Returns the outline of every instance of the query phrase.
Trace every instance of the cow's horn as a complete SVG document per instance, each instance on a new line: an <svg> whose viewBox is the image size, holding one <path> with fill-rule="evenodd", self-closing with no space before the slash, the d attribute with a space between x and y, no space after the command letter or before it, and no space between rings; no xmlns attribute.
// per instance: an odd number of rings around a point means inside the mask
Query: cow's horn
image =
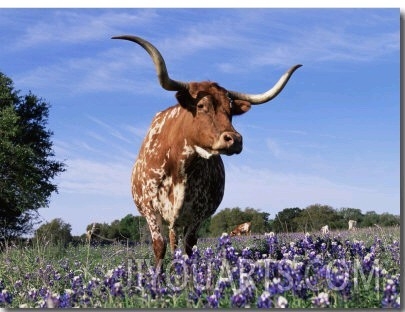
<svg viewBox="0 0 405 312"><path fill-rule="evenodd" d="M167 70L164 59L160 53L157 48L147 41L139 37L130 35L124 35L120 36L115 36L111 39L122 39L131 41L136 43L142 46L150 55L154 63L158 77L160 83L163 88L169 91L177 91L181 90L188 89L188 83L183 82L170 79Z"/></svg>
<svg viewBox="0 0 405 312"><path fill-rule="evenodd" d="M269 90L261 94L249 94L241 93L234 91L228 91L230 97L234 99L246 100L252 104L260 104L265 103L271 100L275 97L281 92L296 69L297 69L303 65L299 64L292 67L285 73L281 77L277 83Z"/></svg>

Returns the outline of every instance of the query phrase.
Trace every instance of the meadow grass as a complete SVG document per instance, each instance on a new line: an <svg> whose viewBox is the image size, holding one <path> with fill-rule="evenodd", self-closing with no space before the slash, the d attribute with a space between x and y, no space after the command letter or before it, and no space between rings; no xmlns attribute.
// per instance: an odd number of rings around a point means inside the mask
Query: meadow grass
<svg viewBox="0 0 405 312"><path fill-rule="evenodd" d="M276 307L303 308L377 308L381 307L400 308L400 232L399 227L360 229L354 232L334 231L324 235L319 232L310 234L298 233L233 237L226 235L216 238L200 239L190 258L177 249L173 256L168 252L165 258L163 272L155 272L152 247L148 244L136 244L132 246L117 244L105 246L86 244L75 246L48 245L46 241L37 241L31 246L8 246L0 254L0 308L60 307L145 308L218 308L241 307L263 308Z"/></svg>

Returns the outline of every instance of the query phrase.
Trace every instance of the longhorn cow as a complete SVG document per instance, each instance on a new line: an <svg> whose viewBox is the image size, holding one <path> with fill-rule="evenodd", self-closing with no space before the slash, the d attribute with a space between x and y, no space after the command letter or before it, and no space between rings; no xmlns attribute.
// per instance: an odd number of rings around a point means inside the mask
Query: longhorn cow
<svg viewBox="0 0 405 312"><path fill-rule="evenodd" d="M349 220L348 223L348 230L354 230L352 231L356 230L357 222L358 221L353 220Z"/></svg>
<svg viewBox="0 0 405 312"><path fill-rule="evenodd" d="M322 234L328 234L329 233L329 229L328 225L326 225L322 227L321 230Z"/></svg>
<svg viewBox="0 0 405 312"><path fill-rule="evenodd" d="M220 204L224 195L225 175L224 167L220 154L227 155L239 154L242 150L242 137L232 126L232 117L247 112L254 105L268 102L280 93L294 72L300 65L295 65L288 70L271 89L261 94L248 94L227 90L216 83L208 81L198 82L182 82L170 78L163 57L155 46L140 37L129 35L124 35L111 38L128 40L138 44L148 52L154 64L160 85L166 90L175 92L178 103L155 115L140 149L138 157L133 168L131 182L134 201L140 213L146 218L151 234L156 266L160 266L166 251L166 241L162 233L162 220L168 222L170 247L172 255L177 247L179 233L183 235L185 252L190 256L192 252L192 248L197 242L197 233L203 221L212 216Z"/></svg>
<svg viewBox="0 0 405 312"><path fill-rule="evenodd" d="M246 222L239 225L238 225L231 231L230 236L241 236L242 234L249 235L251 234L251 222Z"/></svg>

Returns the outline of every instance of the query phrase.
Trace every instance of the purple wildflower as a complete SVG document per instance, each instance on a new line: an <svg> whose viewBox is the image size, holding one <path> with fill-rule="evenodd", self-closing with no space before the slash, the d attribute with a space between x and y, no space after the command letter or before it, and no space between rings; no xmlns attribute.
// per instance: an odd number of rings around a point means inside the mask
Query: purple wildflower
<svg viewBox="0 0 405 312"><path fill-rule="evenodd" d="M219 299L216 294L213 294L207 298L209 306L209 307L214 308L218 308L219 304Z"/></svg>
<svg viewBox="0 0 405 312"><path fill-rule="evenodd" d="M278 296L277 303L276 307L281 308L288 308L288 302L286 298L282 296Z"/></svg>
<svg viewBox="0 0 405 312"><path fill-rule="evenodd" d="M69 308L73 307L72 299L72 295L73 291L69 289L66 289L64 293L60 296L59 301L59 307L62 308Z"/></svg>
<svg viewBox="0 0 405 312"><path fill-rule="evenodd" d="M33 302L38 300L39 293L37 289L33 288L28 291L28 299Z"/></svg>
<svg viewBox="0 0 405 312"><path fill-rule="evenodd" d="M399 275L392 278L388 278L385 285L383 298L381 303L383 308L400 308L400 296L399 292L396 291L399 290Z"/></svg>
<svg viewBox="0 0 405 312"><path fill-rule="evenodd" d="M246 297L239 289L234 295L232 295L231 299L231 303L232 307L236 307L240 308L245 306L247 302Z"/></svg>
<svg viewBox="0 0 405 312"><path fill-rule="evenodd" d="M111 287L110 291L111 289L111 294L116 297L124 297L123 288L121 283L119 282L117 282Z"/></svg>
<svg viewBox="0 0 405 312"><path fill-rule="evenodd" d="M14 286L16 289L20 289L22 286L22 281L21 280L17 280L14 284Z"/></svg>
<svg viewBox="0 0 405 312"><path fill-rule="evenodd" d="M271 295L268 291L264 291L260 297L259 298L257 303L257 307L260 308L272 308L273 306L272 300L271 299Z"/></svg>
<svg viewBox="0 0 405 312"><path fill-rule="evenodd" d="M324 292L320 292L316 297L312 298L312 303L314 307L321 308L329 307L330 303L329 300L329 294Z"/></svg>
<svg viewBox="0 0 405 312"><path fill-rule="evenodd" d="M8 290L4 289L0 291L0 308L4 303L7 304L11 304L12 300L12 296Z"/></svg>

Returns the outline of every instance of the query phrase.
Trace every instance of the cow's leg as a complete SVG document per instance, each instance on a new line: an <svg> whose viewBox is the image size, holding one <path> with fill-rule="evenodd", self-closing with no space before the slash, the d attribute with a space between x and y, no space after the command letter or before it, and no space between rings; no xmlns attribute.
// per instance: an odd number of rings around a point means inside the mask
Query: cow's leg
<svg viewBox="0 0 405 312"><path fill-rule="evenodd" d="M152 239L152 243L155 257L155 263L156 267L160 267L161 269L162 261L164 258L166 250L166 242L163 235L162 234L162 220L160 215L152 214L148 216L145 216L149 227Z"/></svg>
<svg viewBox="0 0 405 312"><path fill-rule="evenodd" d="M184 235L184 246L186 254L190 257L191 257L192 253L192 249L197 243L198 238L197 236L197 232L199 228L199 224L198 226L188 227L185 228Z"/></svg>
<svg viewBox="0 0 405 312"><path fill-rule="evenodd" d="M170 250L171 248L172 257L174 254L175 250L178 246L178 241L176 233L173 227L170 227L169 230Z"/></svg>

